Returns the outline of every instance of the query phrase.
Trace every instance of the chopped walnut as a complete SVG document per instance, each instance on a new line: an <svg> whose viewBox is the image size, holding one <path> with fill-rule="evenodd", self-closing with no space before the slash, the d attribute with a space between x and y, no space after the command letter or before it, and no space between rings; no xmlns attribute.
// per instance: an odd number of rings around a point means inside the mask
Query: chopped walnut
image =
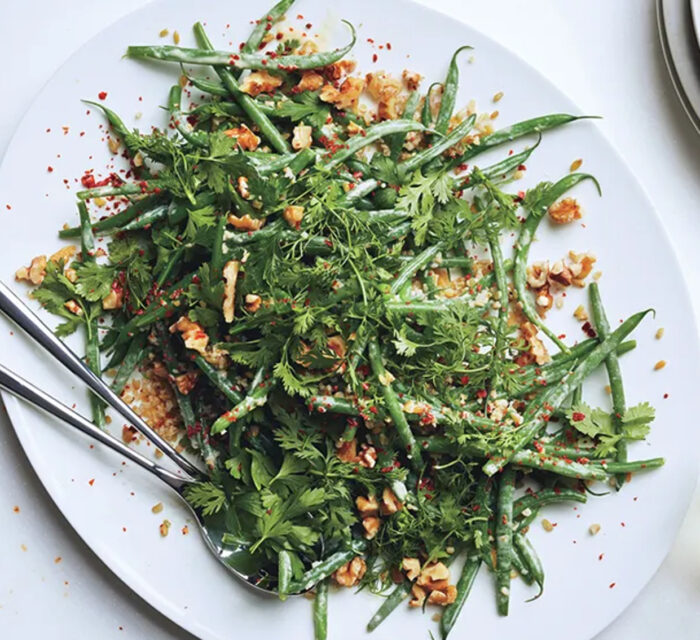
<svg viewBox="0 0 700 640"><path fill-rule="evenodd" d="M377 456L377 452L375 447L370 446L363 444L360 451L359 456L359 462L361 466L371 469L376 465Z"/></svg>
<svg viewBox="0 0 700 640"><path fill-rule="evenodd" d="M269 71L262 70L252 72L240 83L240 90L254 97L262 93L266 93L271 92L281 86L283 82L281 77L273 75Z"/></svg>
<svg viewBox="0 0 700 640"><path fill-rule="evenodd" d="M570 266L574 277L572 281L574 285L581 288L585 286L585 279L591 272L596 259L593 255L586 254L581 257L579 261L575 262Z"/></svg>
<svg viewBox="0 0 700 640"><path fill-rule="evenodd" d="M560 260L553 263L549 271L548 277L549 283L554 283L566 287L572 283L573 275L570 269L566 266L562 260Z"/></svg>
<svg viewBox="0 0 700 640"><path fill-rule="evenodd" d="M40 285L43 281L46 274L46 269L47 261L46 256L42 255L32 259L29 267L22 267L15 272L15 279L18 281L27 281L34 285Z"/></svg>
<svg viewBox="0 0 700 640"><path fill-rule="evenodd" d="M422 77L419 73L407 70L404 70L402 74L402 78L406 87L409 91L413 91L417 90L422 79Z"/></svg>
<svg viewBox="0 0 700 640"><path fill-rule="evenodd" d="M589 317L587 312L585 308L580 304L575 310L573 314L576 319L582 322L588 321Z"/></svg>
<svg viewBox="0 0 700 640"><path fill-rule="evenodd" d="M366 564L363 558L359 556L357 556L335 571L332 575L336 583L341 586L351 587L356 585L362 578L366 571Z"/></svg>
<svg viewBox="0 0 700 640"><path fill-rule="evenodd" d="M250 199L250 193L248 185L248 181L247 177L243 176L239 176L237 179L237 189L240 195L244 199Z"/></svg>
<svg viewBox="0 0 700 640"><path fill-rule="evenodd" d="M374 516L370 516L362 519L362 525L365 530L364 537L369 540L373 539L379 531L381 525L381 521L379 517Z"/></svg>
<svg viewBox="0 0 700 640"><path fill-rule="evenodd" d="M536 296L535 300L539 314L544 316L545 313L552 308L553 304L553 297L549 290L549 286L545 284L545 286L536 291Z"/></svg>
<svg viewBox="0 0 700 640"><path fill-rule="evenodd" d="M399 95L401 91L401 84L399 80L387 74L383 71L379 71L367 74L366 78L367 84L367 90L371 97L378 102L378 116L380 120L395 119L400 116L399 109Z"/></svg>
<svg viewBox="0 0 700 640"><path fill-rule="evenodd" d="M350 121L347 126L346 130L349 136L360 135L364 133L365 129L354 121Z"/></svg>
<svg viewBox="0 0 700 640"><path fill-rule="evenodd" d="M234 309L236 285L241 264L239 260L231 260L226 263L223 269L224 288L224 292L222 308L225 322L229 323L233 322L234 316Z"/></svg>
<svg viewBox="0 0 700 640"><path fill-rule="evenodd" d="M318 73L314 71L304 71L300 81L296 86L296 90L300 92L305 91L316 91L322 87L324 83L324 78Z"/></svg>
<svg viewBox="0 0 700 640"><path fill-rule="evenodd" d="M572 222L581 218L582 215L579 203L573 198L565 198L553 204L548 210L551 221L557 224L567 224Z"/></svg>
<svg viewBox="0 0 700 640"><path fill-rule="evenodd" d="M345 357L347 350L345 341L342 336L338 335L333 335L328 338L327 343L328 348L336 354L341 359Z"/></svg>
<svg viewBox="0 0 700 640"><path fill-rule="evenodd" d="M412 598L409 602L409 606L417 608L422 607L425 602L427 595L426 590L416 584L414 584L411 589Z"/></svg>
<svg viewBox="0 0 700 640"><path fill-rule="evenodd" d="M527 267L526 273L527 275L527 284L533 289L538 289L546 284L549 271L549 266L547 262L537 262Z"/></svg>
<svg viewBox="0 0 700 640"><path fill-rule="evenodd" d="M290 226L295 228L299 228L299 227L304 215L304 207L296 205L290 205L285 208L283 213L283 217Z"/></svg>
<svg viewBox="0 0 700 640"><path fill-rule="evenodd" d="M550 357L544 344L537 336L538 330L536 326L530 322L525 322L520 327L520 332L522 336L526 341L530 347L530 352L534 358L537 364L544 364L550 361Z"/></svg>
<svg viewBox="0 0 700 640"><path fill-rule="evenodd" d="M379 513L379 505L377 501L376 496L372 495L367 498L360 496L357 497L355 502L358 511L362 517L377 516Z"/></svg>
<svg viewBox="0 0 700 640"><path fill-rule="evenodd" d="M411 581L415 580L420 574L421 570L421 564L418 558L403 558L402 563L402 569L406 572L406 577Z"/></svg>
<svg viewBox="0 0 700 640"><path fill-rule="evenodd" d="M331 103L341 110L349 110L356 111L359 98L365 86L365 79L350 77L345 79L338 90L332 84L327 84L323 86L319 95L320 99L325 102Z"/></svg>
<svg viewBox="0 0 700 640"><path fill-rule="evenodd" d="M453 585L447 585L445 590L433 590L428 597L428 603L443 606L453 603L456 599L457 593L457 588Z"/></svg>
<svg viewBox="0 0 700 640"><path fill-rule="evenodd" d="M345 75L352 73L356 67L356 62L344 59L325 66L322 71L324 76L331 81L338 81Z"/></svg>
<svg viewBox="0 0 700 640"><path fill-rule="evenodd" d="M252 218L248 213L241 217L236 216L230 213L227 219L228 223L235 227L237 229L248 231L252 231L259 230L265 223L265 218Z"/></svg>
<svg viewBox="0 0 700 640"><path fill-rule="evenodd" d="M312 143L312 126L300 124L294 127L293 132L292 147L296 150L306 149L311 147Z"/></svg>
<svg viewBox="0 0 700 640"><path fill-rule="evenodd" d="M78 277L77 272L75 269L71 268L67 268L64 273L65 277L71 282L74 283L76 282Z"/></svg>
<svg viewBox="0 0 700 640"><path fill-rule="evenodd" d="M240 127L229 129L224 131L225 135L231 138L235 138L238 145L242 150L253 151L257 149L260 144L261 139L250 130L244 123Z"/></svg>
<svg viewBox="0 0 700 640"><path fill-rule="evenodd" d="M189 394L195 386L199 375L196 371L192 371L174 377L175 384L179 392L184 395Z"/></svg>
<svg viewBox="0 0 700 640"><path fill-rule="evenodd" d="M421 586L427 586L439 581L449 580L449 569L443 562L435 562L423 568L417 582Z"/></svg>
<svg viewBox="0 0 700 640"><path fill-rule="evenodd" d="M226 367L228 361L226 352L214 347L209 347L209 337L201 325L190 320L185 316L181 316L169 329L171 333L180 332L186 348L195 350L202 355L207 362L221 369Z"/></svg>
<svg viewBox="0 0 700 640"><path fill-rule="evenodd" d="M83 310L78 303L74 300L70 300L64 303L64 307L72 313L77 316L83 316Z"/></svg>
<svg viewBox="0 0 700 640"><path fill-rule="evenodd" d="M260 307L262 302L262 298L256 294L246 294L245 301L245 309L251 313L255 313Z"/></svg>
<svg viewBox="0 0 700 640"><path fill-rule="evenodd" d="M109 294L102 299L102 307L106 310L112 310L121 308L124 297L123 289L117 282L113 283Z"/></svg>
<svg viewBox="0 0 700 640"><path fill-rule="evenodd" d="M382 500L380 508L381 514L385 516L393 514L397 512L403 508L403 505L390 488L384 488L382 495Z"/></svg>
<svg viewBox="0 0 700 640"><path fill-rule="evenodd" d="M347 441L343 441L336 447L336 456L343 462L348 463L357 462L357 441L354 439Z"/></svg>
<svg viewBox="0 0 700 640"><path fill-rule="evenodd" d="M76 246L72 245L68 245L60 249L50 256L49 261L57 263L63 261L65 265L75 254L77 250Z"/></svg>
<svg viewBox="0 0 700 640"><path fill-rule="evenodd" d="M298 55L308 55L319 52L318 44L312 40L305 40L301 45L297 51Z"/></svg>

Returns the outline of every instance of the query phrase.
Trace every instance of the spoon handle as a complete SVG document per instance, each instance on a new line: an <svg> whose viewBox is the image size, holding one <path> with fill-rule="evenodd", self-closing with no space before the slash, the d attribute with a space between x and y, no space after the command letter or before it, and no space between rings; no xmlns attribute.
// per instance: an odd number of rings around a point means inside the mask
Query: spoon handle
<svg viewBox="0 0 700 640"><path fill-rule="evenodd" d="M90 390L126 418L140 432L177 464L182 469L194 477L201 475L200 471L191 463L175 451L173 447L157 433L98 376L41 321L4 283L0 281L0 311L13 321L35 341L88 386Z"/></svg>
<svg viewBox="0 0 700 640"><path fill-rule="evenodd" d="M109 433L100 429L84 417L71 409L4 366L0 363L0 388L5 390L49 414L58 418L125 457L131 461L155 475L173 488L177 490L191 481L157 465L151 460L131 448Z"/></svg>

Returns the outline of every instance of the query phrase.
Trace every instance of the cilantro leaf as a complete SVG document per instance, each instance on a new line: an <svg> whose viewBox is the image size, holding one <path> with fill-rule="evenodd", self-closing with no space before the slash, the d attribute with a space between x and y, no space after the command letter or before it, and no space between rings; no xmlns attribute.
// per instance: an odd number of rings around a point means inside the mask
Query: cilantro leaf
<svg viewBox="0 0 700 640"><path fill-rule="evenodd" d="M115 275L115 270L113 266L109 265L101 265L95 262L82 262L76 264L75 268L77 275L75 286L77 293L87 300L93 302L101 300L109 294L111 290Z"/></svg>
<svg viewBox="0 0 700 640"><path fill-rule="evenodd" d="M626 439L642 440L648 435L650 428L650 424L655 418L655 409L647 402L643 402L627 409L621 419L623 431Z"/></svg>
<svg viewBox="0 0 700 640"><path fill-rule="evenodd" d="M615 434L612 416L608 413L599 408L593 409L585 403L579 403L567 410L566 416L571 426L578 431L583 434L593 438L602 435L607 435L611 436Z"/></svg>

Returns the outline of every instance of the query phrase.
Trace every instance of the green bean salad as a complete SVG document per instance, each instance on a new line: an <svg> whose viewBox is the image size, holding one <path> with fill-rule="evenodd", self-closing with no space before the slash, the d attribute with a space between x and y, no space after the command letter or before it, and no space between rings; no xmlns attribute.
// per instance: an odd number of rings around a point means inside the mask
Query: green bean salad
<svg viewBox="0 0 700 640"><path fill-rule="evenodd" d="M406 600L410 607L439 607L441 637L450 634L479 571L492 574L497 613L508 615L512 580L518 576L540 597L546 574L527 533L545 505L558 502L585 503L595 482L620 491L635 472L662 466L663 459L627 460L627 443L645 439L655 414L649 403L626 407L621 362L636 343L629 337L648 313L644 309L611 328L601 299L592 254L573 254L552 263L530 263L529 251L542 221L567 225L581 218L581 206L568 192L583 182L598 188L596 179L575 167L556 182L544 181L524 192L516 186L528 160L554 127L574 126L581 117L557 112L495 129L495 116L457 105L460 70L471 46L452 54L445 78L427 87L419 74L359 73L348 57L358 36L348 22L346 45L326 52L284 23L294 0L281 0L256 22L247 41L230 51L215 50L202 24L193 25L197 48L174 45L129 46L127 58L173 63L173 85L167 97L168 125L147 133L129 129L101 95L89 107L104 116L110 128L110 149L130 161L127 175L85 173L77 205L80 220L58 234L81 244L35 260L16 274L35 285L32 296L61 319L58 336L85 330L87 361L96 373L110 372L113 389L124 394L137 374L154 383L172 406L176 445L201 461L205 478L186 492L187 499L261 585L277 590L281 599L312 590L315 638L326 639L328 604L336 585L364 589L385 597L366 627L372 631ZM569 287L588 289L589 306L575 310L586 338L578 342L553 332L545 321ZM583 399L582 384L602 366L609 379L611 406L593 408ZM104 405L92 398L93 420L107 429ZM501 149L501 160L481 166L479 155Z"/></svg>

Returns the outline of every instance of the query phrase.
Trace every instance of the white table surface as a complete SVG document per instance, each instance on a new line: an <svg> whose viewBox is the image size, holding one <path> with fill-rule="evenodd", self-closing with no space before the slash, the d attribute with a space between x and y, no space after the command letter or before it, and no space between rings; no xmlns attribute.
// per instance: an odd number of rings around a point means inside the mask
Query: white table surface
<svg viewBox="0 0 700 640"><path fill-rule="evenodd" d="M516 51L573 98L585 112L605 115L601 127L645 186L664 223L683 266L697 316L700 309L700 141L687 121L667 76L658 41L653 0L441 0L421 1L462 19ZM149 607L107 570L67 523L43 489L25 457L4 412L0 406L0 524L0 638L51 638L55 640L145 638L152 640L193 638ZM0 154L5 148L23 113L50 74L81 44L123 15L146 4L146 0L60 0L1 0L0 39L3 94L0 103ZM636 601L601 635L597 640L641 640L664 637L682 640L698 638L700 627L700 497L697 493L672 553ZM259 5L261 14L272 0L246 2L246 20L252 5ZM233 21L238 2L231 1Z"/></svg>

